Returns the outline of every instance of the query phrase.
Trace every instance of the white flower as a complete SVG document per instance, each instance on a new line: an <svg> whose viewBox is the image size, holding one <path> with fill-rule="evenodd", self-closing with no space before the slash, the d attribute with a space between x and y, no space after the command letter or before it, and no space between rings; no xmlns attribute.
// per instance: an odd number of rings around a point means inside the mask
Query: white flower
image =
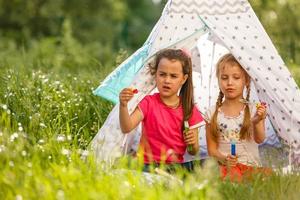
<svg viewBox="0 0 300 200"><path fill-rule="evenodd" d="M67 156L70 155L70 150L63 148L61 152L62 154Z"/></svg>
<svg viewBox="0 0 300 200"><path fill-rule="evenodd" d="M42 139L41 139L37 142L40 144L44 144L46 142Z"/></svg>
<svg viewBox="0 0 300 200"><path fill-rule="evenodd" d="M6 147L2 144L1 146L0 144L0 153L5 151Z"/></svg>
<svg viewBox="0 0 300 200"><path fill-rule="evenodd" d="M47 127L44 123L40 123L39 126L43 128L46 128Z"/></svg>
<svg viewBox="0 0 300 200"><path fill-rule="evenodd" d="M16 196L16 200L22 200L23 199L21 195L19 194L17 195Z"/></svg>
<svg viewBox="0 0 300 200"><path fill-rule="evenodd" d="M23 128L20 126L18 129L20 132L23 131Z"/></svg>
<svg viewBox="0 0 300 200"><path fill-rule="evenodd" d="M14 162L13 161L9 161L9 165L10 167L14 167Z"/></svg>
<svg viewBox="0 0 300 200"><path fill-rule="evenodd" d="M64 142L65 140L65 135L58 135L57 137L57 141L60 142Z"/></svg>
<svg viewBox="0 0 300 200"><path fill-rule="evenodd" d="M24 155L24 158L27 154L27 153L24 149L21 153L23 157Z"/></svg>
<svg viewBox="0 0 300 200"><path fill-rule="evenodd" d="M89 155L89 151L87 150L83 150L81 153L81 155L85 157Z"/></svg>
<svg viewBox="0 0 300 200"><path fill-rule="evenodd" d="M65 199L64 195L64 191L62 190L58 190L56 196L56 197L58 200Z"/></svg>
<svg viewBox="0 0 300 200"><path fill-rule="evenodd" d="M18 139L19 134L18 136L18 133L13 133L10 137L10 141L13 142L17 137Z"/></svg>
<svg viewBox="0 0 300 200"><path fill-rule="evenodd" d="M2 108L5 110L8 108L7 105L3 104L5 105L2 105Z"/></svg>

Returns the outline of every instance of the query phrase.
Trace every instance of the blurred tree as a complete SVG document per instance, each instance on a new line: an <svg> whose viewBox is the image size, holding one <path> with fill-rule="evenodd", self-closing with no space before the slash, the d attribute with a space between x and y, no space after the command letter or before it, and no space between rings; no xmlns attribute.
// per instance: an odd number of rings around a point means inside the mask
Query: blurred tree
<svg viewBox="0 0 300 200"><path fill-rule="evenodd" d="M83 45L90 45L103 63L113 58L120 48L126 49L130 53L142 45L159 18L163 7L167 0L25 0L0 0L0 38L10 38L15 40L17 45L26 47L31 40L41 39L47 37L57 37L62 35L62 25L67 18L70 22L73 36ZM249 0L262 23L281 54L286 60L291 58L291 62L300 63L300 46L299 42L300 36L300 0Z"/></svg>
<svg viewBox="0 0 300 200"><path fill-rule="evenodd" d="M250 0L250 4L251 3L257 15L267 31L278 50L285 60L289 62L300 64L300 43L299 45L300 37L300 1L298 0Z"/></svg>

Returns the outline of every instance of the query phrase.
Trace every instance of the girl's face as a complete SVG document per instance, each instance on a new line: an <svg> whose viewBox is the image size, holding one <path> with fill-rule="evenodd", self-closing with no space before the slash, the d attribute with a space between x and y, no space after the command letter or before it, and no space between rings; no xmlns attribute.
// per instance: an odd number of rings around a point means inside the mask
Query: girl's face
<svg viewBox="0 0 300 200"><path fill-rule="evenodd" d="M220 66L218 77L219 86L226 99L241 99L243 96L243 92L244 88L249 81L247 81L245 73L239 65L235 63L225 63L224 65Z"/></svg>
<svg viewBox="0 0 300 200"><path fill-rule="evenodd" d="M162 58L159 62L156 73L155 74L155 78L157 86L159 92L162 97L171 97L177 94L182 85L184 84L188 77L188 74L184 75L181 62L175 59L171 60L170 60L166 58Z"/></svg>

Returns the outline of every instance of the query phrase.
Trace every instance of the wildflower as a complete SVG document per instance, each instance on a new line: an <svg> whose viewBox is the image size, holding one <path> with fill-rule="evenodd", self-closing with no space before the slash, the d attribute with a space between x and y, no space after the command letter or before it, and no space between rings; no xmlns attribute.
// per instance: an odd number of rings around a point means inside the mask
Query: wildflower
<svg viewBox="0 0 300 200"><path fill-rule="evenodd" d="M19 194L17 195L16 196L16 200L22 200L23 199L21 195Z"/></svg>
<svg viewBox="0 0 300 200"><path fill-rule="evenodd" d="M64 142L65 140L65 135L58 135L57 137L57 141L60 142Z"/></svg>
<svg viewBox="0 0 300 200"><path fill-rule="evenodd" d="M64 191L62 190L58 190L56 196L57 199L60 200L65 198L64 195Z"/></svg>
<svg viewBox="0 0 300 200"><path fill-rule="evenodd" d="M17 137L18 139L19 134L18 136L18 133L13 133L10 137L10 141L13 142Z"/></svg>
<svg viewBox="0 0 300 200"><path fill-rule="evenodd" d="M13 161L9 161L9 165L10 167L14 167L14 162Z"/></svg>
<svg viewBox="0 0 300 200"><path fill-rule="evenodd" d="M3 132L1 130L0 132L0 136L3 136Z"/></svg>
<svg viewBox="0 0 300 200"><path fill-rule="evenodd" d="M5 105L2 105L2 107L5 111L6 110L8 109L7 105L3 104Z"/></svg>
<svg viewBox="0 0 300 200"><path fill-rule="evenodd" d="M89 155L89 151L87 150L83 150L81 153L81 155L85 157Z"/></svg>
<svg viewBox="0 0 300 200"><path fill-rule="evenodd" d="M32 163L30 162L26 165L30 168L32 168Z"/></svg>
<svg viewBox="0 0 300 200"><path fill-rule="evenodd" d="M27 153L24 149L21 153L23 157L24 155L24 158L27 154Z"/></svg>
<svg viewBox="0 0 300 200"><path fill-rule="evenodd" d="M21 132L23 131L23 128L21 126L17 129Z"/></svg>
<svg viewBox="0 0 300 200"><path fill-rule="evenodd" d="M39 126L42 128L46 128L47 127L44 123L40 123Z"/></svg>
<svg viewBox="0 0 300 200"><path fill-rule="evenodd" d="M61 152L62 154L67 156L70 155L70 150L63 148Z"/></svg>
<svg viewBox="0 0 300 200"><path fill-rule="evenodd" d="M1 146L0 144L0 153L5 151L6 147L2 144Z"/></svg>
<svg viewBox="0 0 300 200"><path fill-rule="evenodd" d="M40 144L44 144L46 142L42 139L41 139L37 142Z"/></svg>
<svg viewBox="0 0 300 200"><path fill-rule="evenodd" d="M43 83L47 83L49 79L45 79L44 78Z"/></svg>

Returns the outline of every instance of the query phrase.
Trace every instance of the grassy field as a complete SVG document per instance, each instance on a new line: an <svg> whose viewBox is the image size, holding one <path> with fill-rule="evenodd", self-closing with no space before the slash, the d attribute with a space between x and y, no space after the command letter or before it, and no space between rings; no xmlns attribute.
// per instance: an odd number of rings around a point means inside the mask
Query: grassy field
<svg viewBox="0 0 300 200"><path fill-rule="evenodd" d="M267 178L255 177L253 181L240 184L220 181L216 164L209 161L204 168L197 169L195 173L187 175L179 172L172 177L147 176L141 172L139 161L123 158L111 170L103 164L95 164L92 154L89 150L89 143L103 123L113 105L108 102L92 95L92 91L112 68L101 65L90 53L88 48L79 46L71 40L66 38L62 46L56 46L56 38L32 43L30 50L18 49L11 42L1 43L0 60L0 191L0 199L147 199L290 199L299 199L300 176L296 173L285 175L279 173ZM292 70L298 81L300 76L298 68L293 66Z"/></svg>

